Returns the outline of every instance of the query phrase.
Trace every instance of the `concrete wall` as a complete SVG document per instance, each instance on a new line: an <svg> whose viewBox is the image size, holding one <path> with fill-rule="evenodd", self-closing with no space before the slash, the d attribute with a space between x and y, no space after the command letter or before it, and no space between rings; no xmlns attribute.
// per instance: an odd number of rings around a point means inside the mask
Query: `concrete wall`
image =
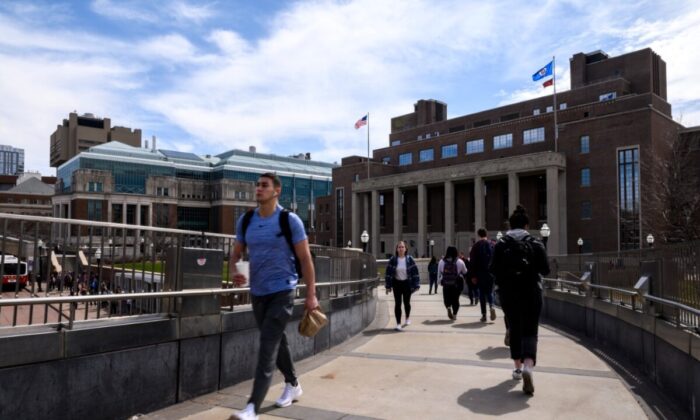
<svg viewBox="0 0 700 420"><path fill-rule="evenodd" d="M258 333L250 307L236 307L236 311L196 317L171 318L161 315L77 322L73 330L56 330L55 326L19 327L0 333L0 418L25 419L49 418L54 419L92 418L97 419L122 419L137 413L145 413L249 379L253 376L258 346ZM374 318L376 311L376 289L373 285L358 294L321 300L321 305L329 319L329 325L312 339L300 336L297 330L303 311L303 300L297 303L287 331L294 359L299 360L331 348L363 330Z"/></svg>
<svg viewBox="0 0 700 420"><path fill-rule="evenodd" d="M616 349L632 364L639 367L670 399L676 401L681 409L691 418L700 419L700 341L700 337L687 331L676 328L668 322L649 313L634 311L630 308L598 300L585 296L546 290L542 317L592 338L598 342Z"/></svg>

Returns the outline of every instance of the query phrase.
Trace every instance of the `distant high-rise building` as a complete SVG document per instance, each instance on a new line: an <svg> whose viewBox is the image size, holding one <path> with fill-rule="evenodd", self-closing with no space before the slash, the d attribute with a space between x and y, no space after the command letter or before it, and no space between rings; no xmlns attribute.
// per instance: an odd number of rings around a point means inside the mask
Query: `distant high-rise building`
<svg viewBox="0 0 700 420"><path fill-rule="evenodd" d="M24 173L24 149L17 148L6 145L0 145L0 175L18 175Z"/></svg>
<svg viewBox="0 0 700 420"><path fill-rule="evenodd" d="M117 141L135 147L141 147L141 129L133 129L119 126L111 127L111 120L107 118L99 118L90 113L79 115L75 112L71 112L68 119L64 119L62 125L59 125L50 138L50 167L57 167L66 162L81 152L86 150L93 146L113 141Z"/></svg>

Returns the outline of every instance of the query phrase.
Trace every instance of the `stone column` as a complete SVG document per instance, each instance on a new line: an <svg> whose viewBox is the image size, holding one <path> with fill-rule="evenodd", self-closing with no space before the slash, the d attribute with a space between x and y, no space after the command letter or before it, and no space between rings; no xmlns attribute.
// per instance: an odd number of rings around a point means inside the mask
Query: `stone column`
<svg viewBox="0 0 700 420"><path fill-rule="evenodd" d="M126 216L127 214L127 208L128 204L125 202L123 202L122 205L122 216L121 223L126 224L127 220Z"/></svg>
<svg viewBox="0 0 700 420"><path fill-rule="evenodd" d="M369 235L371 230L369 224L369 206L370 194L366 192L362 194L363 214L363 223L360 229L360 232L366 230ZM370 244L368 241L366 248L366 250L369 250ZM362 243L361 241L359 247L363 247Z"/></svg>
<svg viewBox="0 0 700 420"><path fill-rule="evenodd" d="M486 228L485 215L484 183L482 177L479 176L474 178L474 185L475 225L475 233L480 228Z"/></svg>
<svg viewBox="0 0 700 420"><path fill-rule="evenodd" d="M380 232L379 221L379 196L378 191L372 189L371 196L371 220L370 243L370 251L375 257L379 257Z"/></svg>
<svg viewBox="0 0 700 420"><path fill-rule="evenodd" d="M553 255L560 255L561 245L560 247L561 230L559 213L560 209L559 194L559 177L558 168L554 167L547 167L546 172L547 209L547 223L550 229L550 236L548 240L548 254ZM533 229L537 226L531 226Z"/></svg>
<svg viewBox="0 0 700 420"><path fill-rule="evenodd" d="M394 221L393 230L393 236L394 240L393 243L388 246L390 253L394 253L394 248L396 244L401 239L402 235L402 219L401 192L400 188L395 186L393 190L393 223Z"/></svg>
<svg viewBox="0 0 700 420"><path fill-rule="evenodd" d="M426 248L426 225L427 209L426 188L425 184L418 184L418 197L417 201L418 211L418 225L417 248L419 256L428 255Z"/></svg>
<svg viewBox="0 0 700 420"><path fill-rule="evenodd" d="M519 196L519 178L517 173L511 172L508 175L508 211L509 215L514 211L520 199Z"/></svg>
<svg viewBox="0 0 700 420"><path fill-rule="evenodd" d="M445 249L449 246L454 245L454 208L455 204L454 199L454 184L450 181L444 181L444 213L445 217L444 224L445 234L444 238L445 242L443 249Z"/></svg>
<svg viewBox="0 0 700 420"><path fill-rule="evenodd" d="M353 247L361 247L359 226L359 200L358 193L352 191L351 198L351 233L350 238Z"/></svg>

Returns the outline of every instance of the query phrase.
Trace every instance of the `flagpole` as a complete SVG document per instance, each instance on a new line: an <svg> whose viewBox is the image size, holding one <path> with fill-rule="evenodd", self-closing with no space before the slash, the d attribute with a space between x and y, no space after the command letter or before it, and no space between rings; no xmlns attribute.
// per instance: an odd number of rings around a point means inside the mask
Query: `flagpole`
<svg viewBox="0 0 700 420"><path fill-rule="evenodd" d="M371 178L370 177L370 125L369 112L367 112L367 179Z"/></svg>
<svg viewBox="0 0 700 420"><path fill-rule="evenodd" d="M558 133L557 112L556 89L556 75L555 56L553 56L552 65L553 86L554 90L553 97L554 124L554 142L555 152L558 152Z"/></svg>

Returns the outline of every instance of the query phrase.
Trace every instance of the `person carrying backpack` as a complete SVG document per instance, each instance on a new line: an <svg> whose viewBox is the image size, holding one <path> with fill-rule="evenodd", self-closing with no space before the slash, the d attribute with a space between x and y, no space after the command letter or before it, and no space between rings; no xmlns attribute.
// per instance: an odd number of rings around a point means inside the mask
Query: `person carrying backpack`
<svg viewBox="0 0 700 420"><path fill-rule="evenodd" d="M243 286L247 280L245 276L237 271L236 265L247 248L250 262L250 291L253 313L259 332L259 348L252 392L245 409L233 414L232 418L246 420L258 419L258 414L271 384L276 366L282 373L285 381L284 392L274 403L280 407L287 407L302 396L302 388L298 381L286 332L287 324L292 315L297 284L300 277L297 262L300 267L306 287L305 309L312 312L319 306L315 289L315 273L307 238L302 221L296 214L286 212L278 203L282 185L279 177L272 173L263 173L258 179L255 190L258 207L251 213L246 213L237 220L236 240L229 262L233 283L237 287Z"/></svg>
<svg viewBox="0 0 700 420"><path fill-rule="evenodd" d="M459 258L457 249L453 246L449 246L446 251L445 257L438 263L438 274L440 286L443 286L443 299L447 312L448 319L455 320L460 307L459 298L464 286L464 277L467 273L467 269L463 260Z"/></svg>
<svg viewBox="0 0 700 420"><path fill-rule="evenodd" d="M542 306L542 277L550 272L545 248L541 242L528 234L529 219L524 207L518 205L509 219L511 229L496 244L490 270L494 274L502 305L509 325L511 357L514 361L513 379L518 380L523 379L523 391L529 395L534 395L533 369L536 363L539 318Z"/></svg>
<svg viewBox="0 0 700 420"><path fill-rule="evenodd" d="M387 267L385 276L386 292L393 292L395 303L396 331L402 331L401 318L402 316L401 305L402 299L406 314L404 327L411 324L410 318L411 306L410 302L411 294L420 288L420 283L419 272L416 262L408 253L407 244L403 241L398 241L396 248L396 254L392 256Z"/></svg>
<svg viewBox="0 0 700 420"><path fill-rule="evenodd" d="M484 228L480 228L477 232L479 239L472 247L470 253L470 266L468 282L474 285L478 289L480 298L479 301L482 315L481 322L486 322L486 304L488 303L490 310L490 318L493 322L496 318L496 312L493 306L493 288L494 282L493 277L490 271L490 265L494 247L487 237L487 232Z"/></svg>
<svg viewBox="0 0 700 420"><path fill-rule="evenodd" d="M435 288L435 292L437 295L438 282L437 284L438 270L438 263L435 257L433 255L428 265L429 281L429 295L432 294L433 287Z"/></svg>

